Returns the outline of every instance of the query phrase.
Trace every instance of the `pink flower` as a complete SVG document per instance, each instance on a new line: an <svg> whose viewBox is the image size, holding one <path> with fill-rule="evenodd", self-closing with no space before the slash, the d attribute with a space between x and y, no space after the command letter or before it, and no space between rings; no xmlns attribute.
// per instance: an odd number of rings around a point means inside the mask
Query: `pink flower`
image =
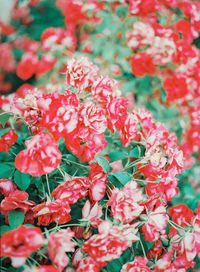
<svg viewBox="0 0 200 272"><path fill-rule="evenodd" d="M132 245L133 242L140 239L135 235L137 231L134 225L112 226L112 223L109 221L103 221L99 226L99 233L92 236L88 241L84 242L82 250L90 255L90 257L100 264L104 265L108 262L118 258L121 256L122 252Z"/></svg>
<svg viewBox="0 0 200 272"><path fill-rule="evenodd" d="M16 229L13 230L3 234L2 238L1 239L1 257L6 256L11 258L13 268L14 267L19 267L24 264L26 258L30 256L30 254L38 249L43 245L44 241L44 237L40 229L36 227L27 227L22 225Z"/></svg>
<svg viewBox="0 0 200 272"><path fill-rule="evenodd" d="M160 232L164 231L167 225L167 223L169 219L168 215L166 213L166 209L164 206L160 206L153 211L149 212L147 216L147 221L143 224L141 229L144 234L145 240L151 242L157 241L158 240L160 236Z"/></svg>
<svg viewBox="0 0 200 272"><path fill-rule="evenodd" d="M148 266L146 266L147 262L148 262L147 258L137 257L136 256L133 262L126 263L126 264L122 266L122 268L120 272L141 272L139 271L145 272L149 272L153 270L150 270Z"/></svg>
<svg viewBox="0 0 200 272"><path fill-rule="evenodd" d="M76 270L76 271L83 272L87 271L90 272L99 272L104 265L105 264L97 263L94 259L89 256L84 258L83 258L79 261L78 266Z"/></svg>
<svg viewBox="0 0 200 272"><path fill-rule="evenodd" d="M17 188L16 184L13 183L13 182L8 179L0 179L0 194L2 194L6 197L9 196L10 193L14 192Z"/></svg>
<svg viewBox="0 0 200 272"><path fill-rule="evenodd" d="M173 221L177 224L181 226L187 226L187 222L189 224L191 224L192 220L194 216L193 211L185 204L178 204L180 205L172 206L172 207L168 209L168 213L172 218Z"/></svg>
<svg viewBox="0 0 200 272"><path fill-rule="evenodd" d="M64 95L59 94L55 92L51 95L47 95L47 96L43 98L45 99L40 101L39 109L40 108L44 107L45 103L45 101L50 101L49 106L47 103L47 109L45 108L43 109L44 111L43 117L40 123L40 126L46 128L53 134L55 139L58 140L62 137L68 135L76 130L78 126L79 117L78 116L78 106L79 102L78 99L75 94L71 93L71 91L67 90L65 90Z"/></svg>
<svg viewBox="0 0 200 272"><path fill-rule="evenodd" d="M33 176L39 176L50 173L57 168L61 160L61 154L59 150L58 149L58 143L53 140L50 134L46 132L42 132L34 136L31 140L27 141L26 140L27 149L26 149L22 151L16 156L15 161L15 167L23 173L27 173Z"/></svg>
<svg viewBox="0 0 200 272"><path fill-rule="evenodd" d="M157 0L152 0L154 1L148 0L131 0L129 5L129 9L130 13L135 15L145 17L145 16L149 16L150 13L153 13L159 10L159 1Z"/></svg>
<svg viewBox="0 0 200 272"><path fill-rule="evenodd" d="M107 108L108 114L108 128L113 132L114 132L115 128L119 129L123 126L128 114L127 115L127 111L128 105L129 103L127 99L122 97L118 97L120 98L115 98L109 103Z"/></svg>
<svg viewBox="0 0 200 272"><path fill-rule="evenodd" d="M71 210L68 201L59 199L53 202L45 202L38 205L33 208L34 216L38 218L38 222L37 225L42 225L46 226L53 222L58 222L58 224L63 224L71 220L70 212Z"/></svg>
<svg viewBox="0 0 200 272"><path fill-rule="evenodd" d="M136 138L137 138L138 134L138 130L137 126L138 122L138 119L136 115L132 113L128 113L127 118L126 117L125 121L119 129L120 134L120 138L122 143L126 148L132 140Z"/></svg>
<svg viewBox="0 0 200 272"><path fill-rule="evenodd" d="M94 180L93 181L90 187L89 194L91 200L95 201L99 201L104 197L106 189L106 184L104 179L99 178L98 180L98 178Z"/></svg>
<svg viewBox="0 0 200 272"><path fill-rule="evenodd" d="M76 134L65 137L65 143L68 149L72 151L73 154L77 155L77 157L81 157L81 161L83 162L87 161L90 161L94 159L95 155L102 151L106 146L107 142L103 133L101 134L90 134L86 137L85 137L82 132L81 138L76 132Z"/></svg>
<svg viewBox="0 0 200 272"><path fill-rule="evenodd" d="M27 270L27 269L23 271L26 272L59 272L58 268L55 267L51 265L43 265L41 266L35 267L31 267L31 268Z"/></svg>
<svg viewBox="0 0 200 272"><path fill-rule="evenodd" d="M70 239L74 236L74 234L70 229L70 228L65 229L67 230L63 230L55 233L51 233L48 240L48 248L49 256L53 264L57 267L58 267L59 271L63 270L68 264L69 262L69 258L66 253L67 252L73 252L75 248L76 244Z"/></svg>
<svg viewBox="0 0 200 272"><path fill-rule="evenodd" d="M99 77L94 83L91 90L93 99L103 106L111 101L111 99L115 97L120 95L120 93L117 81L113 80L115 79L110 78L107 76L103 77Z"/></svg>
<svg viewBox="0 0 200 272"><path fill-rule="evenodd" d="M138 21L138 22L133 23L132 29L126 32L127 39L127 43L130 48L134 51L135 49L144 47L152 44L155 34L153 29L151 25L150 24Z"/></svg>
<svg viewBox="0 0 200 272"><path fill-rule="evenodd" d="M90 173L89 177L91 181L91 185L89 191L89 196L91 201L100 201L104 196L106 190L106 186L107 176L102 169L98 164L92 164L94 163L90 164Z"/></svg>
<svg viewBox="0 0 200 272"><path fill-rule="evenodd" d="M13 128L12 130L10 130L1 136L0 143L0 152L6 151L4 152L7 153L8 153L8 148L9 148L17 141L18 137L18 136L15 132Z"/></svg>
<svg viewBox="0 0 200 272"><path fill-rule="evenodd" d="M32 212L32 207L36 204L32 201L27 200L29 196L25 191L15 190L16 191L12 192L6 197L2 200L1 205L1 213L5 215L7 222L7 217L9 212L14 210L16 209L20 209L25 214L29 213L27 212ZM34 222L30 222L28 223L32 223Z"/></svg>
<svg viewBox="0 0 200 272"><path fill-rule="evenodd" d="M107 123L104 111L103 109L97 107L93 102L89 101L88 101L84 103L80 110L80 115L82 122L82 124L80 128L79 127L80 131L79 133L82 134L83 132L84 137L88 137L86 136L90 133L99 134L104 133L107 127Z"/></svg>
<svg viewBox="0 0 200 272"><path fill-rule="evenodd" d="M66 81L67 87L76 87L80 93L81 90L82 91L88 87L95 81L98 76L98 72L99 70L97 66L93 65L93 64L89 59L85 57L82 57L78 59L73 58L69 59L68 59L67 63L66 74Z"/></svg>
<svg viewBox="0 0 200 272"><path fill-rule="evenodd" d="M82 209L82 220L86 220L90 222L90 223L93 227L97 227L100 222L100 217L103 215L102 210L102 206L101 206L96 202L93 208L89 200L87 200L84 205Z"/></svg>
<svg viewBox="0 0 200 272"><path fill-rule="evenodd" d="M90 186L89 182L90 184L89 178L82 176L84 177L74 177L62 184L55 188L53 192L52 191L52 196L56 199L64 200L68 202L70 204L72 204L76 202L88 194L88 190Z"/></svg>
<svg viewBox="0 0 200 272"><path fill-rule="evenodd" d="M107 205L111 206L112 214L113 212L113 217L121 222L125 223L129 223L140 215L144 208L137 203L143 200L142 190L138 189L137 190L137 185L135 181L130 181L120 190L116 187L112 192L112 193L111 197L107 203Z"/></svg>
<svg viewBox="0 0 200 272"><path fill-rule="evenodd" d="M18 77L19 77L24 80L26 80L32 77L36 71L37 67L38 60L36 55L32 53L28 53L24 54L18 65L16 73Z"/></svg>

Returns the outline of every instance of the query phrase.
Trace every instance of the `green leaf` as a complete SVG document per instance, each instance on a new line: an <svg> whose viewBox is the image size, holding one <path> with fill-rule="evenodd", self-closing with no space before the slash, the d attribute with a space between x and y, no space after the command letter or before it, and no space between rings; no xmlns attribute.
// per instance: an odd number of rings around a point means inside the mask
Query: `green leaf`
<svg viewBox="0 0 200 272"><path fill-rule="evenodd" d="M13 113L9 112L4 112L0 114L0 122L4 128L5 125L8 121L11 116L13 116Z"/></svg>
<svg viewBox="0 0 200 272"><path fill-rule="evenodd" d="M110 159L110 162L112 162L124 159L128 157L128 156L125 152L119 151L114 151L112 152L108 155Z"/></svg>
<svg viewBox="0 0 200 272"><path fill-rule="evenodd" d="M109 262L107 266L108 270L106 271L115 272L119 272L121 269L121 263L116 259L116 260L111 261L113 262Z"/></svg>
<svg viewBox="0 0 200 272"><path fill-rule="evenodd" d="M122 189L123 187L123 186L119 181L119 180L112 175L108 175L107 177L109 181L111 184L119 189Z"/></svg>
<svg viewBox="0 0 200 272"><path fill-rule="evenodd" d="M10 231L10 227L7 225L4 225L0 226L0 237L5 233L9 231Z"/></svg>
<svg viewBox="0 0 200 272"><path fill-rule="evenodd" d="M132 157L137 158L141 157L141 152L139 147L137 146L130 152L129 156Z"/></svg>
<svg viewBox="0 0 200 272"><path fill-rule="evenodd" d="M9 224L12 229L16 228L24 222L25 215L24 214L21 210L13 210L14 211L10 211L8 214L8 218Z"/></svg>
<svg viewBox="0 0 200 272"><path fill-rule="evenodd" d="M135 93L136 87L135 88L136 82L134 78L133 80L129 80L122 85L123 94L129 93L130 92Z"/></svg>
<svg viewBox="0 0 200 272"><path fill-rule="evenodd" d="M16 170L14 174L14 180L17 185L20 189L24 191L29 187L30 183L31 179L30 181L30 175L28 174L21 173L20 171Z"/></svg>
<svg viewBox="0 0 200 272"><path fill-rule="evenodd" d="M97 156L95 156L95 158L100 166L101 166L104 172L107 173L111 171L111 168L107 159L103 157Z"/></svg>
<svg viewBox="0 0 200 272"><path fill-rule="evenodd" d="M116 12L119 17L123 17L127 16L128 12L128 10L127 5L120 5L116 8Z"/></svg>
<svg viewBox="0 0 200 272"><path fill-rule="evenodd" d="M113 176L117 178L120 182L120 183L124 185L131 180L130 176L125 173L121 172L115 172L111 174Z"/></svg>
<svg viewBox="0 0 200 272"><path fill-rule="evenodd" d="M9 178L11 175L13 171L14 167L14 163L0 163L0 178Z"/></svg>

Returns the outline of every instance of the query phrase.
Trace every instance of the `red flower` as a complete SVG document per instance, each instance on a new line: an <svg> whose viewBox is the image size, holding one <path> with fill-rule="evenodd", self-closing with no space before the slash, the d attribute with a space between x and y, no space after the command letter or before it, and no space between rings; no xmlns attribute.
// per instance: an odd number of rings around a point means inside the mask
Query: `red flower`
<svg viewBox="0 0 200 272"><path fill-rule="evenodd" d="M52 68L53 70L53 68L56 63L56 59L51 56L50 54L47 54L43 56L42 59L39 60L37 66L36 73L38 77L39 74L39 76L44 74L51 70Z"/></svg>
<svg viewBox="0 0 200 272"><path fill-rule="evenodd" d="M2 194L6 197L9 196L10 193L14 192L17 188L17 187L14 183L7 179L0 179L0 194Z"/></svg>
<svg viewBox="0 0 200 272"><path fill-rule="evenodd" d="M53 135L56 140L58 140L63 136L70 134L70 133L75 131L78 125L78 100L75 94L68 90L64 90L64 95L62 95L56 92L50 95L46 95L45 99L48 105L48 101L49 99L50 103L47 107L49 108L48 109L44 109L44 112L42 121L40 122L40 126L43 127L47 128ZM44 101L41 100L40 106L41 110L44 105Z"/></svg>
<svg viewBox="0 0 200 272"><path fill-rule="evenodd" d="M144 272L148 272L153 271L147 266L146 265L148 261L147 258L137 257L136 256L133 262L126 263L125 266L124 264L120 272L140 272L140 271Z"/></svg>
<svg viewBox="0 0 200 272"><path fill-rule="evenodd" d="M112 98L119 95L120 93L117 81L113 80L115 79L110 78L107 76L103 77L101 77L97 80L94 83L91 90L92 94L94 100L98 101L99 104L105 105L105 104L110 102Z"/></svg>
<svg viewBox="0 0 200 272"><path fill-rule="evenodd" d="M35 251L41 247L44 241L44 235L43 237L42 232L39 228L35 227L27 227L22 225L16 229L3 234L2 238L1 239L1 257L6 256L11 258L13 267L19 267L23 264L24 264L26 258L30 256L31 253Z"/></svg>
<svg viewBox="0 0 200 272"><path fill-rule="evenodd" d="M35 213L35 217L39 218L38 219L38 221L37 225L42 225L46 226L53 222L58 222L58 224L63 224L71 220L70 212L71 210L67 200L61 200L59 199L53 202L45 202L38 205L33 208L33 212Z"/></svg>
<svg viewBox="0 0 200 272"><path fill-rule="evenodd" d="M83 258L79 261L78 266L76 270L76 271L83 272L87 271L90 272L99 272L104 265L104 264L98 262L98 264L94 259L89 256L84 258Z"/></svg>
<svg viewBox="0 0 200 272"><path fill-rule="evenodd" d="M165 228L169 219L168 215L166 214L166 210L164 206L161 206L157 208L153 211L148 213L147 220L142 226L142 231L144 234L145 240L151 242L157 241L158 240L160 236L160 232L161 232L166 229Z"/></svg>
<svg viewBox="0 0 200 272"><path fill-rule="evenodd" d="M87 200L84 205L82 209L82 217L84 220L88 220L93 227L97 227L101 220L100 219L103 213L102 212L102 206L99 205L97 201L93 207L92 206L89 200Z"/></svg>
<svg viewBox="0 0 200 272"><path fill-rule="evenodd" d="M115 128L119 129L123 126L128 114L127 111L128 105L129 103L127 99L123 97L118 97L120 98L115 98L109 103L107 109L108 113L108 127L113 133L115 129Z"/></svg>
<svg viewBox="0 0 200 272"><path fill-rule="evenodd" d="M29 212L35 204L33 201L28 201L28 195L26 192L18 190L15 191L10 193L9 196L5 197L1 203L1 211L6 217L6 222L7 220L7 216L9 212L14 210L17 209L21 209L25 214ZM30 224L30 221L29 222Z"/></svg>
<svg viewBox="0 0 200 272"><path fill-rule="evenodd" d="M102 264L102 266L107 264L106 262L111 261L120 257L123 252L129 247L131 246L133 242L140 239L135 235L137 231L134 225L128 225L128 224L121 226L112 226L112 223L109 221L103 221L99 226L98 231L99 229L99 234L92 235L88 241L84 242L82 250L87 253L98 263Z"/></svg>
<svg viewBox="0 0 200 272"><path fill-rule="evenodd" d="M24 80L26 80L32 77L36 71L37 67L38 60L36 55L32 53L26 53L22 58L18 65L16 73L18 77L19 77Z"/></svg>
<svg viewBox="0 0 200 272"><path fill-rule="evenodd" d="M179 76L175 74L175 75L170 78L166 78L163 83L163 87L165 90L167 94L167 99L168 101L172 101L185 97L188 93L188 89L186 81L186 78L182 77L184 76Z"/></svg>
<svg viewBox="0 0 200 272"><path fill-rule="evenodd" d="M175 23L175 29L182 34L182 38L184 41L185 42L189 44L190 43L196 38L198 37L198 32L194 31L194 30L190 22L186 20L182 19L180 20L179 21Z"/></svg>
<svg viewBox="0 0 200 272"><path fill-rule="evenodd" d="M81 1L77 1L71 0L73 1L66 1L65 5L65 9L63 10L65 17L65 22L67 27L71 27L73 28L79 23L83 20L86 19L83 8L83 3L82 5Z"/></svg>
<svg viewBox="0 0 200 272"><path fill-rule="evenodd" d="M112 192L112 193L111 197L107 203L107 205L111 206L112 214L113 212L113 217L123 223L129 223L139 216L143 210L144 208L137 203L143 200L142 190L138 189L137 190L137 185L135 181L130 181L120 190L116 187Z"/></svg>
<svg viewBox="0 0 200 272"><path fill-rule="evenodd" d="M159 1L157 0L130 0L129 9L130 13L139 16L148 16L150 12L151 13L155 13L158 9L159 11Z"/></svg>
<svg viewBox="0 0 200 272"><path fill-rule="evenodd" d="M98 71L99 71L98 67L93 64L89 59L85 57L82 57L78 59L73 58L69 59L68 59L67 63L66 78L66 83L68 87L72 86L77 88L79 90L77 91L82 91L85 89L95 81L98 76Z"/></svg>
<svg viewBox="0 0 200 272"><path fill-rule="evenodd" d="M104 196L106 189L107 174L105 174L100 165L92 163L91 165L90 163L90 173L89 177L91 181L91 185L89 191L89 196L91 201L100 201Z"/></svg>
<svg viewBox="0 0 200 272"><path fill-rule="evenodd" d="M0 152L6 151L4 152L7 153L8 153L8 148L9 148L17 141L18 137L18 135L16 134L14 129L10 130L1 136L0 143Z"/></svg>
<svg viewBox="0 0 200 272"><path fill-rule="evenodd" d="M129 112L125 121L119 129L120 135L120 139L122 143L126 148L132 140L137 138L138 134L137 123L138 125L138 119L136 115L137 114L130 113Z"/></svg>
<svg viewBox="0 0 200 272"><path fill-rule="evenodd" d="M89 183L89 179L86 177L75 177L71 179L60 185L56 188L54 190L52 193L52 196L56 199L64 200L68 202L70 204L72 204L78 201L78 199L80 199L87 195L90 184Z"/></svg>
<svg viewBox="0 0 200 272"><path fill-rule="evenodd" d="M24 272L34 272L32 271L37 272L59 272L58 268L55 267L51 265L41 265L43 266L35 267L33 268L36 270L34 270L31 268L27 270L24 270Z"/></svg>
<svg viewBox="0 0 200 272"><path fill-rule="evenodd" d="M92 134L94 133L88 134L90 135L86 137L83 135L80 136L76 134L70 135L67 137L65 137L65 143L68 149L72 151L72 153L77 155L77 157L81 157L81 161L84 162L88 160L89 161L93 160L96 154L100 152L104 149L107 144L107 142L105 139L104 133L100 134Z"/></svg>
<svg viewBox="0 0 200 272"><path fill-rule="evenodd" d="M82 123L80 129L79 127L80 132L79 133L84 135L84 137L88 137L86 136L91 133L98 134L104 133L107 127L107 123L105 115L104 110L96 106L93 102L89 101L88 101L84 103L80 110L80 115Z"/></svg>
<svg viewBox="0 0 200 272"><path fill-rule="evenodd" d="M168 209L168 213L172 218L173 221L177 224L181 226L187 226L187 222L189 224L191 224L192 218L193 220L194 215L192 210L188 208L188 206L184 204L180 204L175 206L174 206Z"/></svg>
<svg viewBox="0 0 200 272"><path fill-rule="evenodd" d="M53 264L57 266L59 270L60 271L61 271L67 266L69 262L69 258L66 253L67 252L73 252L75 248L76 244L70 239L74 236L74 232L71 231L69 227L68 229L60 231L55 233L51 233L49 238L48 241L48 248L49 256Z"/></svg>
<svg viewBox="0 0 200 272"><path fill-rule="evenodd" d="M55 169L56 169L59 164L61 160L61 156L62 156L59 150L58 149L58 143L53 140L50 134L46 132L42 132L34 136L31 140L27 141L26 140L27 149L22 151L16 156L15 161L15 165L18 170L19 170L23 173L27 173L33 176L41 176L41 175L50 173Z"/></svg>
<svg viewBox="0 0 200 272"><path fill-rule="evenodd" d="M157 69L153 62L153 59L149 54L141 52L132 56L130 61L131 65L131 69L133 74L140 77L144 76L146 74L152 75L152 76L156 73Z"/></svg>

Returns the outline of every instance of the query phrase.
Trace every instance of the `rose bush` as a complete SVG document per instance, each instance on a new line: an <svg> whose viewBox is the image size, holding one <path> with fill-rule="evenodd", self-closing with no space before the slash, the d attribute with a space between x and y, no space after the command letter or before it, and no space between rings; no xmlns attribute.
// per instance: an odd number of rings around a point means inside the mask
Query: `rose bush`
<svg viewBox="0 0 200 272"><path fill-rule="evenodd" d="M2 37L0 63L0 144L1 244L1 271L33 272L118 271L180 271L197 271L200 266L200 250L199 155L199 114L200 110L199 91L199 52L200 6L198 1L184 0L97 1L61 0L54 1L40 0L15 1L11 9L9 22L0 21Z"/></svg>

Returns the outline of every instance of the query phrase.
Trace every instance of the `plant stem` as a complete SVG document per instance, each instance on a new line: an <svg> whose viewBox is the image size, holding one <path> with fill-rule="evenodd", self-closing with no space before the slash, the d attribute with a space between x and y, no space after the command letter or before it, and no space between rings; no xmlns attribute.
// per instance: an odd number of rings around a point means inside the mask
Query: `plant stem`
<svg viewBox="0 0 200 272"><path fill-rule="evenodd" d="M48 193L51 198L51 193L48 179L48 175L46 173L46 179L48 192Z"/></svg>

